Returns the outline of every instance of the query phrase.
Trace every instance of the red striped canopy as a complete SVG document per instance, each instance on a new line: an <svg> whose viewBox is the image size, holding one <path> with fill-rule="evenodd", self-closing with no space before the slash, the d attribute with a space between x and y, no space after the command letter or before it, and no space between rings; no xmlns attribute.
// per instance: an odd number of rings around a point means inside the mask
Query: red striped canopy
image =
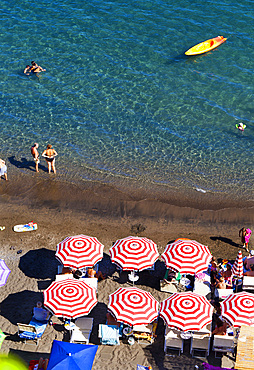
<svg viewBox="0 0 254 370"><path fill-rule="evenodd" d="M140 289L133 287L128 288L119 288L113 293L109 297L109 302L108 309L113 315L117 321L122 322L126 324L131 326L135 325L148 324L155 320L158 316L159 307L159 303L155 299L150 293Z"/></svg>
<svg viewBox="0 0 254 370"><path fill-rule="evenodd" d="M239 278L243 277L243 264L242 253L243 252L239 251L236 259L233 265L232 270L232 274L235 276Z"/></svg>
<svg viewBox="0 0 254 370"><path fill-rule="evenodd" d="M58 244L55 256L64 266L79 269L87 267L92 267L103 258L103 250L104 246L98 241L96 237L92 237L84 235L77 235L68 237Z"/></svg>
<svg viewBox="0 0 254 370"><path fill-rule="evenodd" d="M160 311L159 315L162 317L166 324L170 327L179 329L183 331L199 331L212 321L213 308L206 298L195 293L189 292L185 292L181 293L175 293L161 303Z"/></svg>
<svg viewBox="0 0 254 370"><path fill-rule="evenodd" d="M203 271L207 270L210 261L212 256L207 246L205 246L196 241L187 239L178 239L171 244L167 245L162 255L161 256L165 263L167 267L183 274L196 274Z"/></svg>
<svg viewBox="0 0 254 370"><path fill-rule="evenodd" d="M245 292L238 292L240 293L231 294L223 301L221 303L221 313L223 318L231 325L235 327L239 327L245 325L254 327L254 294L249 293Z"/></svg>
<svg viewBox="0 0 254 370"><path fill-rule="evenodd" d="M123 239L117 240L113 246L109 250L112 262L116 264L124 270L142 271L153 266L159 256L157 249L157 245L151 240L144 237L136 237L130 236Z"/></svg>
<svg viewBox="0 0 254 370"><path fill-rule="evenodd" d="M53 282L44 292L44 306L48 308L55 316L69 318L75 318L83 316L88 314L97 303L96 289L91 287L84 282L83 279L78 280L74 279L67 279L61 281Z"/></svg>

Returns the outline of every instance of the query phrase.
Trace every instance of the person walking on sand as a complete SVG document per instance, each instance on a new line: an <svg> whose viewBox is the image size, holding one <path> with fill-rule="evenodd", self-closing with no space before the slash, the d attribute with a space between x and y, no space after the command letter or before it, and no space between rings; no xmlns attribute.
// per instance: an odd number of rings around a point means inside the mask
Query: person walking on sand
<svg viewBox="0 0 254 370"><path fill-rule="evenodd" d="M59 154L51 147L53 146L49 144L48 143L47 148L42 154L43 158L44 156L48 165L48 172L50 173L52 168L52 172L53 170L54 174L56 174L55 163L55 157Z"/></svg>
<svg viewBox="0 0 254 370"><path fill-rule="evenodd" d="M7 168L6 164L4 160L0 159L0 180L3 175L6 181L8 180L7 177Z"/></svg>
<svg viewBox="0 0 254 370"><path fill-rule="evenodd" d="M39 170L38 166L40 162L39 160L39 156L38 149L39 145L38 143L34 143L34 144L31 148L31 153L33 157L35 162L35 166L36 172L39 172Z"/></svg>
<svg viewBox="0 0 254 370"><path fill-rule="evenodd" d="M243 248L245 248L247 252L249 252L248 245L249 245L249 241L252 231L248 228L243 227L243 228L239 230L239 237L241 237L241 241L243 244Z"/></svg>

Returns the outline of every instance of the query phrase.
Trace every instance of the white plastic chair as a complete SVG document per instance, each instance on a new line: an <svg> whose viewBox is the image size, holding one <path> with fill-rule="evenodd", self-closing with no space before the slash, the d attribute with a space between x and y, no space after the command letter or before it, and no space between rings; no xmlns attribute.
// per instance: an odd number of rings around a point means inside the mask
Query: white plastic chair
<svg viewBox="0 0 254 370"><path fill-rule="evenodd" d="M136 271L131 271L130 275L129 273L128 276L129 279L133 284L134 287L134 284L137 280L138 282L139 276L134 272Z"/></svg>
<svg viewBox="0 0 254 370"><path fill-rule="evenodd" d="M72 330L70 342L73 343L84 343L88 344L90 339L90 335L92 330L93 322L93 318L81 317L82 318L78 318L75 323L74 329Z"/></svg>
<svg viewBox="0 0 254 370"><path fill-rule="evenodd" d="M167 349L170 349L177 350L179 356L182 352L183 354L183 340L180 335L181 333L179 330L173 329L166 327L165 331L165 335L164 350L166 356L167 354Z"/></svg>

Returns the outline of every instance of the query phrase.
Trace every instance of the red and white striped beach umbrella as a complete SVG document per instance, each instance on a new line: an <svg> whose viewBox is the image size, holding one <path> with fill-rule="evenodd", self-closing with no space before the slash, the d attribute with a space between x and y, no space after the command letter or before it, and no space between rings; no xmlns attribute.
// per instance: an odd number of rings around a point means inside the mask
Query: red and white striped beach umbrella
<svg viewBox="0 0 254 370"><path fill-rule="evenodd" d="M83 279L78 280L74 279L65 279L67 280L57 281L53 282L44 292L44 306L48 308L55 316L69 318L76 318L82 316L87 315L97 303L96 289L91 287L83 281Z"/></svg>
<svg viewBox="0 0 254 370"><path fill-rule="evenodd" d="M199 331L209 323L212 321L213 308L206 298L195 293L189 292L183 292L181 293L175 293L161 303L160 311L160 315L169 327L176 328L185 331Z"/></svg>
<svg viewBox="0 0 254 370"><path fill-rule="evenodd" d="M68 237L58 244L55 256L64 266L79 269L87 267L92 267L103 258L103 250L104 246L100 243L96 237L92 237L84 235L77 235Z"/></svg>
<svg viewBox="0 0 254 370"><path fill-rule="evenodd" d="M237 277L240 278L244 277L243 276L243 264L242 253L243 252L239 251L236 259L233 265L232 270L232 274Z"/></svg>
<svg viewBox="0 0 254 370"><path fill-rule="evenodd" d="M212 256L207 246L205 246L196 241L187 239L178 239L171 244L167 245L162 255L161 256L165 263L167 267L183 274L196 274L203 271L207 270L210 261Z"/></svg>
<svg viewBox="0 0 254 370"><path fill-rule="evenodd" d="M130 236L123 239L117 240L113 246L109 250L112 262L116 264L124 270L142 271L153 266L159 256L157 249L157 245L151 240L144 237L136 237Z"/></svg>
<svg viewBox="0 0 254 370"><path fill-rule="evenodd" d="M221 314L224 319L231 325L235 327L239 327L245 325L254 327L254 294L249 293L245 292L238 292L240 293L231 294L223 301L221 303Z"/></svg>
<svg viewBox="0 0 254 370"><path fill-rule="evenodd" d="M150 293L140 289L132 287L128 288L119 288L113 293L109 297L109 302L108 309L113 315L117 321L122 322L126 324L131 326L135 325L148 324L155 320L158 316L159 307L159 303L157 301Z"/></svg>

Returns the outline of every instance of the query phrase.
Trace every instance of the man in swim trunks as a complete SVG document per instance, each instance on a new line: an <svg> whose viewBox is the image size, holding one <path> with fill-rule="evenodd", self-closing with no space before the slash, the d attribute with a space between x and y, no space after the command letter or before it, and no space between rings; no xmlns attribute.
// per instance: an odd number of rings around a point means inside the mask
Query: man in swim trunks
<svg viewBox="0 0 254 370"><path fill-rule="evenodd" d="M53 146L49 144L48 143L47 148L42 154L43 158L44 156L46 160L48 165L48 171L50 174L52 168L53 171L55 175L56 172L55 165L55 157L59 154L51 147Z"/></svg>
<svg viewBox="0 0 254 370"><path fill-rule="evenodd" d="M39 145L38 143L34 143L34 144L31 148L31 153L33 157L35 162L35 166L36 172L39 172L38 166L40 162L39 159L39 154L37 148L38 150Z"/></svg>
<svg viewBox="0 0 254 370"><path fill-rule="evenodd" d="M31 62L32 65L30 69L31 72L38 73L44 71L46 71L46 69L44 69L40 66L34 61Z"/></svg>

